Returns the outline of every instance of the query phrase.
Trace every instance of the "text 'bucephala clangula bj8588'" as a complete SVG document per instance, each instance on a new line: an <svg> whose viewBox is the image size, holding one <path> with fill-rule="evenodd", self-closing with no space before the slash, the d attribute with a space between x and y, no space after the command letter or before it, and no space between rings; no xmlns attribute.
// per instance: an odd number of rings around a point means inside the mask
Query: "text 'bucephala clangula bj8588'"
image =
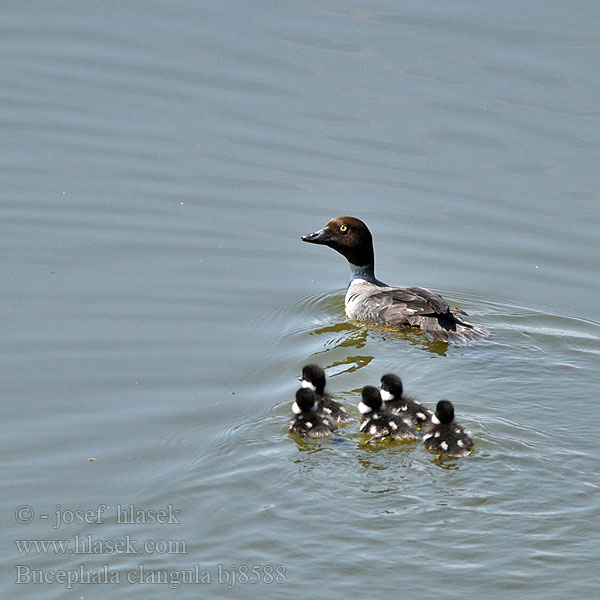
<svg viewBox="0 0 600 600"><path fill-rule="evenodd" d="M295 416L290 423L288 431L292 434L315 438L330 437L334 435L333 425L329 420L317 412L318 408L317 398L314 392L308 388L300 388L296 393L296 399L292 406L292 410Z"/></svg>
<svg viewBox="0 0 600 600"><path fill-rule="evenodd" d="M311 364L303 367L302 372L301 383L302 387L311 389L315 393L318 403L318 412L330 420L333 424L337 425L349 423L353 420L342 403L337 399L325 392L326 377L323 369L316 365Z"/></svg>
<svg viewBox="0 0 600 600"><path fill-rule="evenodd" d="M385 374L381 379L380 395L385 405L386 410L401 417L405 420L410 420L413 427L419 429L430 423L433 416L433 411L421 403L414 399L406 396L403 391L403 385L400 377L394 374Z"/></svg>
<svg viewBox="0 0 600 600"><path fill-rule="evenodd" d="M359 431L363 433L371 435L373 439L382 439L388 436L396 440L416 441L418 438L412 428L400 417L392 414L386 411L381 398L380 392L376 387L367 385L363 388L361 401L358 406L361 416Z"/></svg>
<svg viewBox="0 0 600 600"><path fill-rule="evenodd" d="M423 438L424 444L426 448L437 453L452 457L462 457L468 455L473 451L474 447L473 441L466 429L458 424L454 423L454 408L452 403L447 400L442 400L437 403L435 414L432 419L432 427Z"/></svg>
<svg viewBox="0 0 600 600"><path fill-rule="evenodd" d="M374 277L374 255L372 235L365 223L355 217L343 216L330 220L325 227L314 233L302 237L303 241L316 244L327 245L346 257L351 269L351 279L345 298L345 308L348 318L378 323L392 328L401 329L412 327L419 328L436 339L455 342L463 342L490 337L485 329L466 323L463 319L464 312L454 307L450 307L441 296L425 288L413 287L404 288L388 286Z"/></svg>

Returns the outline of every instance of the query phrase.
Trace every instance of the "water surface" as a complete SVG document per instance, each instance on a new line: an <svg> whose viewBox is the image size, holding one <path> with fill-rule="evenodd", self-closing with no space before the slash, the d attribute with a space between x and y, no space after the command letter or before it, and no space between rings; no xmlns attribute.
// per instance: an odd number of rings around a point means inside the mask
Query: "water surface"
<svg viewBox="0 0 600 600"><path fill-rule="evenodd" d="M3 596L35 598L213 598L227 593L245 598L356 594L356 589L412 597L474 597L581 598L596 593L600 512L596 424L600 344L599 279L599 48L597 3L523 3L289 2L63 2L41 7L33 2L6 2L0 12L1 250L2 360ZM360 388L390 371L401 374L407 391L431 404L448 397L477 441L473 457L441 462L418 445L364 448L351 424L332 441L297 443L285 433L300 370L309 361L326 367L330 388L355 408ZM344 259L330 250L301 243L300 237L344 213L364 219L375 236L378 277L393 284L426 286L438 291L494 334L489 341L449 347L412 332L398 334L345 319L342 298L349 274ZM57 574L81 571L115 573L119 583L64 583ZM20 547L14 540L68 540L67 550ZM142 511L138 522L118 523L117 505ZM75 537L105 542L86 553L75 552ZM143 522L159 510L176 511L176 522ZM133 553L107 548L127 536L136 542ZM177 583L195 568L205 583ZM24 583L28 570L40 573L46 583Z"/></svg>

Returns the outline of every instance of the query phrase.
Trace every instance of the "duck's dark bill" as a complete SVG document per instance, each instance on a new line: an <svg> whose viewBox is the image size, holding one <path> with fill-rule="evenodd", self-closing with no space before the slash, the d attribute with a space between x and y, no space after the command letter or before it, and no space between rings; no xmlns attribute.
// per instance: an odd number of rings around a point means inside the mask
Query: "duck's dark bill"
<svg viewBox="0 0 600 600"><path fill-rule="evenodd" d="M306 242L318 244L328 244L330 241L328 228L324 228L318 231L302 237L301 239Z"/></svg>

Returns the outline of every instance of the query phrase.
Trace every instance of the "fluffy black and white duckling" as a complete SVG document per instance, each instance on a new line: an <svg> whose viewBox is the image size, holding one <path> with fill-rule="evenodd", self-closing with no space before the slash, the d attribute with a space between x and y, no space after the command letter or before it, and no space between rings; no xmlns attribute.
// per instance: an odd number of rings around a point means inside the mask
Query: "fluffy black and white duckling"
<svg viewBox="0 0 600 600"><path fill-rule="evenodd" d="M320 230L302 237L303 241L316 244L327 245L343 255L348 261L351 271L351 279L345 298L345 312L349 318L376 323L396 329L419 328L435 339L454 342L465 342L489 337L489 333L484 329L465 322L463 317L466 313L449 305L441 296L425 288L415 287L391 287L376 278L374 270L374 255L372 235L365 223L355 217L343 216L332 219Z"/></svg>
<svg viewBox="0 0 600 600"><path fill-rule="evenodd" d="M318 402L318 410L322 415L330 420L333 424L337 425L349 423L353 420L342 402L325 392L326 377L323 369L316 365L311 364L303 367L302 372L301 383L302 387L310 389L316 394Z"/></svg>
<svg viewBox="0 0 600 600"><path fill-rule="evenodd" d="M413 427L419 429L429 424L434 414L432 410L416 400L403 394L403 385L400 377L394 374L385 374L381 379L380 394L387 410L393 414L397 414L405 420L409 419Z"/></svg>
<svg viewBox="0 0 600 600"><path fill-rule="evenodd" d="M452 403L447 400L442 400L437 403L435 414L432 418L432 425L430 429L423 439L426 448L437 453L452 457L462 457L468 455L473 451L474 447L473 441L469 434L468 430L454 422L454 408Z"/></svg>
<svg viewBox="0 0 600 600"><path fill-rule="evenodd" d="M320 438L323 437L330 437L334 435L333 424L326 418L317 412L318 408L317 398L314 392L308 388L300 388L296 393L296 399L292 406L292 410L295 416L291 421L289 427L289 433L309 437Z"/></svg>
<svg viewBox="0 0 600 600"><path fill-rule="evenodd" d="M360 432L371 435L371 439L380 439L390 435L393 439L408 440L417 440L418 438L412 428L400 417L392 414L386 411L378 388L368 385L362 389L362 398L358 405L361 416L359 427Z"/></svg>

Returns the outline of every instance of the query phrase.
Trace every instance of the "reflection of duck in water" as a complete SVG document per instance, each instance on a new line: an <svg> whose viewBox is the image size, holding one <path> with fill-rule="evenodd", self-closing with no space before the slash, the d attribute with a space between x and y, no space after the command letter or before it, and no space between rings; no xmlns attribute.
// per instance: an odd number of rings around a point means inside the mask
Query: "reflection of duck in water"
<svg viewBox="0 0 600 600"><path fill-rule="evenodd" d="M462 457L468 455L473 451L474 447L473 441L469 434L468 430L454 422L454 408L451 402L447 400L440 400L437 405L435 413L431 420L432 424L431 428L423 438L425 446L428 450L451 457Z"/></svg>
<svg viewBox="0 0 600 600"><path fill-rule="evenodd" d="M374 277L374 256L372 235L365 223L354 217L343 216L330 220L325 227L314 233L301 237L304 242L327 245L345 256L349 263L352 275L345 299L345 311L349 318L372 322L397 329L419 328L437 340L464 342L488 337L489 333L485 329L469 324L463 320L464 312L456 308L450 307L441 296L425 288L413 287L408 288L390 287Z"/></svg>
<svg viewBox="0 0 600 600"><path fill-rule="evenodd" d="M318 412L336 425L349 423L353 420L342 402L324 391L326 380L325 372L322 368L316 365L305 365L302 370L301 384L303 388L311 389L315 394L318 402Z"/></svg>
<svg viewBox="0 0 600 600"><path fill-rule="evenodd" d="M296 399L292 406L292 410L295 416L290 423L288 431L292 434L308 437L320 438L321 437L330 437L334 435L333 425L329 420L317 412L318 408L317 398L315 394L311 389L305 388L300 388L296 393Z"/></svg>
<svg viewBox="0 0 600 600"><path fill-rule="evenodd" d="M387 412L386 411L381 398L380 392L375 386L365 386L362 391L362 399L358 406L361 416L359 431L372 436L369 441L389 437L398 440L407 440L412 441L418 439L412 428L400 417Z"/></svg>
<svg viewBox="0 0 600 600"><path fill-rule="evenodd" d="M404 395L402 381L397 375L391 374L387 374L381 377L381 385L380 390L381 396L384 401L386 410L392 413L400 416L405 420L410 420L412 426L419 429L430 423L434 412L413 398Z"/></svg>

